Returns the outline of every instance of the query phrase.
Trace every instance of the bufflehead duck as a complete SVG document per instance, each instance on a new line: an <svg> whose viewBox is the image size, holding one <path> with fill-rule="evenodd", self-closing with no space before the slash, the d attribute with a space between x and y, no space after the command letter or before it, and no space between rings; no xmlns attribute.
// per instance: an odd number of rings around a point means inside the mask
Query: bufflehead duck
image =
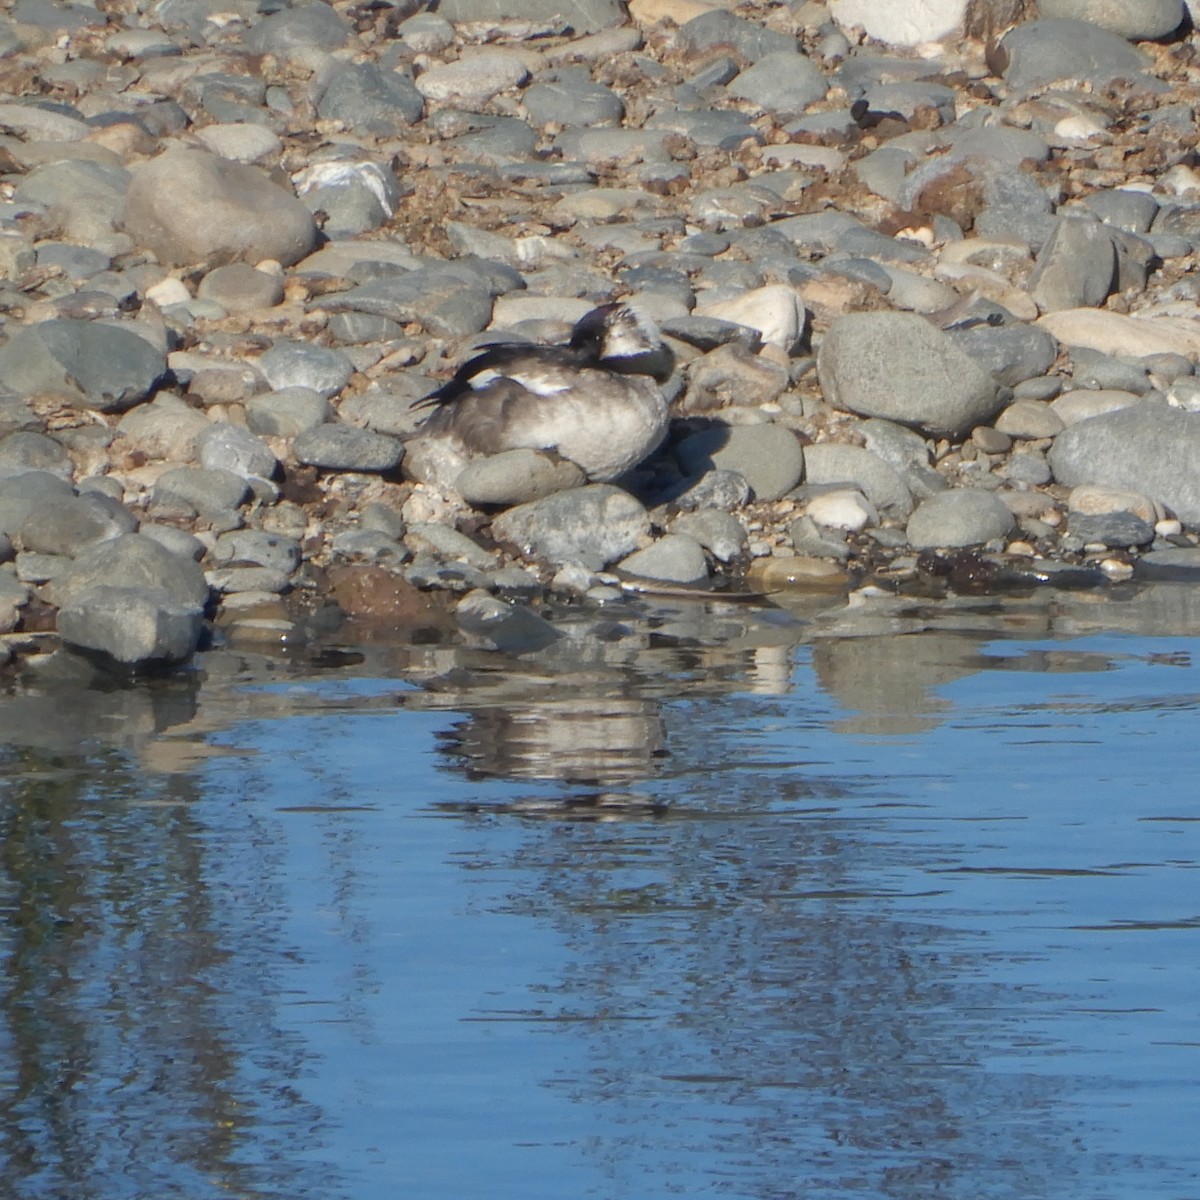
<svg viewBox="0 0 1200 1200"><path fill-rule="evenodd" d="M416 403L436 407L417 432L417 437L442 443L440 448L465 461L511 449L553 450L576 463L593 482L614 480L647 457L662 441L668 426L668 405L655 380L669 376L673 358L656 333L630 306L608 303L589 312L576 323L566 345L493 344L461 366L448 382Z"/></svg>

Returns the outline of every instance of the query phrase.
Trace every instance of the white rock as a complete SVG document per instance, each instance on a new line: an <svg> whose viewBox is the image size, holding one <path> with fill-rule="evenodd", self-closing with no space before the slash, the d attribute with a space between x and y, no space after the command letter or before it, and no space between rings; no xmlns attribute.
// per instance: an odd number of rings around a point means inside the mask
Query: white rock
<svg viewBox="0 0 1200 1200"><path fill-rule="evenodd" d="M830 15L842 28L861 27L870 37L894 46L914 47L926 42L935 42L960 30L964 24L970 0L847 0L829 0Z"/></svg>
<svg viewBox="0 0 1200 1200"><path fill-rule="evenodd" d="M719 318L758 330L766 344L776 346L788 353L794 353L803 341L807 328L809 315L798 292L794 288L784 285L774 285L751 290L733 298L696 305L697 315Z"/></svg>
<svg viewBox="0 0 1200 1200"><path fill-rule="evenodd" d="M1075 308L1045 314L1036 323L1066 345L1091 349L1115 356L1127 355L1139 357L1160 353L1179 353L1194 358L1200 354L1200 322L1183 317L1136 317L1093 308Z"/></svg>
<svg viewBox="0 0 1200 1200"><path fill-rule="evenodd" d="M817 525L857 532L868 526L878 524L878 515L868 500L857 489L839 489L818 495L808 502L807 514Z"/></svg>
<svg viewBox="0 0 1200 1200"><path fill-rule="evenodd" d="M160 308L165 308L174 304L185 303L191 299L191 294L186 286L180 279L173 277L168 277L147 288L145 295L148 299Z"/></svg>

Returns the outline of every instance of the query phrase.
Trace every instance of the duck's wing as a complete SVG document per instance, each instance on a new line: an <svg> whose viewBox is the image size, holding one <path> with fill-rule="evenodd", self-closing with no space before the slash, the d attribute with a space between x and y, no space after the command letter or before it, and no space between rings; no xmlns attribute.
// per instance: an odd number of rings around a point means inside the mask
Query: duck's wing
<svg viewBox="0 0 1200 1200"><path fill-rule="evenodd" d="M492 455L513 447L539 444L538 429L546 416L541 406L554 402L532 392L515 379L501 375L478 387L467 386L455 395L436 401L436 408L419 428L422 436L447 437L469 455Z"/></svg>
<svg viewBox="0 0 1200 1200"><path fill-rule="evenodd" d="M569 384L561 378L563 372L579 366L579 353L575 348L535 346L523 343L498 343L489 347L460 366L450 380L413 404L413 409L454 404L480 389L492 386L497 380L507 378L517 382L528 391L541 395L564 390Z"/></svg>

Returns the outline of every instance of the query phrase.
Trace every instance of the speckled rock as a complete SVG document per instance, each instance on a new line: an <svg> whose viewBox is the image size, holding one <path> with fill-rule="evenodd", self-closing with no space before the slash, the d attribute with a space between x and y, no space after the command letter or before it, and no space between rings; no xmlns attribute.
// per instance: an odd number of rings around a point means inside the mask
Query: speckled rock
<svg viewBox="0 0 1200 1200"><path fill-rule="evenodd" d="M255 263L269 258L290 266L314 249L318 232L311 213L292 193L278 186L256 167L227 160L197 149L172 148L139 168L129 186L124 214L125 229L140 244L150 249L163 264L217 266L239 260Z"/></svg>
<svg viewBox="0 0 1200 1200"><path fill-rule="evenodd" d="M996 413L1002 402L997 383L944 333L914 314L878 312L851 314L837 320L826 335L818 354L818 373L824 395L834 405L865 416L884 417L934 435L963 436Z"/></svg>
<svg viewBox="0 0 1200 1200"><path fill-rule="evenodd" d="M165 589L153 586L143 587L98 584L77 592L69 603L59 610L57 617L58 633L66 645L101 655L123 666L178 663L186 661L196 649L204 627L203 612L199 606L181 603Z"/></svg>
<svg viewBox="0 0 1200 1200"><path fill-rule="evenodd" d="M650 520L645 508L632 496L611 484L592 484L515 507L497 517L492 524L493 535L499 539L510 541L541 558L557 564L577 562L594 569L599 569L633 551L650 528Z"/></svg>
<svg viewBox="0 0 1200 1200"><path fill-rule="evenodd" d="M917 549L943 547L950 548L977 545L1005 537L1015 524L1012 512L994 492L965 488L948 491L924 500L913 513L907 525L907 537L910 545Z"/></svg>
<svg viewBox="0 0 1200 1200"><path fill-rule="evenodd" d="M1063 485L1097 484L1143 493L1162 503L1176 516L1190 525L1200 522L1200 414L1177 409L1162 401L1147 400L1071 425L1056 438L1048 456L1056 480Z"/></svg>
<svg viewBox="0 0 1200 1200"><path fill-rule="evenodd" d="M532 501L565 489L577 487L585 482L585 473L574 462L528 449L516 449L470 461L456 477L453 487L468 503L477 506L506 506Z"/></svg>
<svg viewBox="0 0 1200 1200"><path fill-rule="evenodd" d="M341 423L328 423L299 434L293 444L293 453L298 461L329 470L382 472L396 469L404 456L404 446L398 439Z"/></svg>

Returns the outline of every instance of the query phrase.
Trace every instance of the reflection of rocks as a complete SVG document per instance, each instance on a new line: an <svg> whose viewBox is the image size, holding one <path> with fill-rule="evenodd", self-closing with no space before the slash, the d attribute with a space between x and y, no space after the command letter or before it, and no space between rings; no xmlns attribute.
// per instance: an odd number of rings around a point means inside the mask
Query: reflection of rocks
<svg viewBox="0 0 1200 1200"><path fill-rule="evenodd" d="M194 720L201 679L196 675L178 675L159 680L143 679L133 683L91 668L83 659L64 653L28 659L21 691L0 703L0 744L12 747L35 748L58 754L76 754L90 746L142 748L159 734Z"/></svg>
<svg viewBox="0 0 1200 1200"><path fill-rule="evenodd" d="M478 709L448 732L444 749L463 758L470 773L517 779L544 779L605 788L643 780L654 774L653 760L664 748L663 723L654 702L623 697L599 696L533 701L527 706Z"/></svg>

